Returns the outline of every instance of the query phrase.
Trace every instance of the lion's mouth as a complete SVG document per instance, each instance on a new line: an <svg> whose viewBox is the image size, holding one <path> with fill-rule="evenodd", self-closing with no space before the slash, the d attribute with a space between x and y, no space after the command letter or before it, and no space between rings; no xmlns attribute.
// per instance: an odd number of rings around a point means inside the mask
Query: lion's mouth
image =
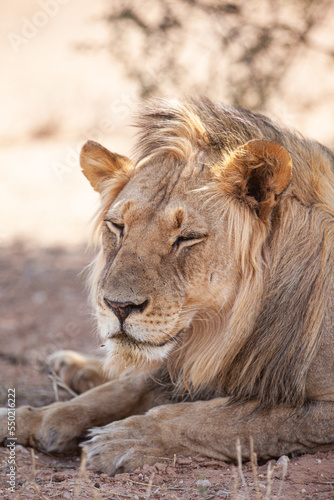
<svg viewBox="0 0 334 500"><path fill-rule="evenodd" d="M172 337L167 339L160 343L156 343L148 341L140 341L131 336L122 330L117 334L112 336L109 340L114 340L120 343L125 347L136 347L141 349L150 348L156 348L163 347L167 345L176 341L180 336L183 330L182 328L177 334Z"/></svg>

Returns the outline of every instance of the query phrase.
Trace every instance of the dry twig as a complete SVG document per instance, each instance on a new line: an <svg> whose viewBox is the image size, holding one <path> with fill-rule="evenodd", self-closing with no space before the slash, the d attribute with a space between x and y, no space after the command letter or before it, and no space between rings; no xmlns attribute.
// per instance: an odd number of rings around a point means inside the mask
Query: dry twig
<svg viewBox="0 0 334 500"><path fill-rule="evenodd" d="M59 387L63 389L67 392L73 397L76 397L78 394L69 387L53 370L49 368L49 371L48 376L50 379L52 383L56 401L59 401L59 397L58 388Z"/></svg>

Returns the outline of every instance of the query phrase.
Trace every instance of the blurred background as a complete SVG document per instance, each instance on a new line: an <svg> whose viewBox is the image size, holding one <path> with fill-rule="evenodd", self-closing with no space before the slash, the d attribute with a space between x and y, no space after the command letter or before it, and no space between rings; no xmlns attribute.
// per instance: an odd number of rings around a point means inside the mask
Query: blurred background
<svg viewBox="0 0 334 500"><path fill-rule="evenodd" d="M32 240L44 245L81 243L87 239L87 223L94 210L96 198L78 169L78 153L85 139L92 138L117 151L130 155L132 143L131 115L139 101L153 95L169 95L202 94L213 99L262 111L330 146L334 139L334 4L332 0L251 0L245 1L201 0L131 0L127 1L33 0L7 2L1 0L2 17L0 99L0 150L1 168L0 227L2 243L8 243L15 238Z"/></svg>
<svg viewBox="0 0 334 500"><path fill-rule="evenodd" d="M33 366L43 363L47 354L60 347L74 347L89 352L98 345L91 333L94 328L80 271L91 259L91 254L84 249L89 236L89 221L98 205L97 196L80 172L78 157L81 146L88 139L92 139L119 153L130 155L135 131L131 128L132 114L139 102L150 96L181 96L189 94L208 95L211 99L260 111L332 147L334 139L334 2L330 0L149 0L108 1L57 0L1 0L0 148L0 364L4 377L3 388L18 377L23 388L28 377L33 388Z"/></svg>

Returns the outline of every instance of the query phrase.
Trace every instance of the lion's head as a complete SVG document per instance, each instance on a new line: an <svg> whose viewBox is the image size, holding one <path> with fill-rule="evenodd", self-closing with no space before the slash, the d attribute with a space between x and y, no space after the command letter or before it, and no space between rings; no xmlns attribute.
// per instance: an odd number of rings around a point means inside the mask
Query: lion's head
<svg viewBox="0 0 334 500"><path fill-rule="evenodd" d="M326 223L326 215L315 207L324 201L320 189L328 190L312 163L316 148L279 129L262 116L213 104L208 101L189 101L185 102L157 100L143 108L139 121L140 136L134 161L108 151L97 143L89 142L82 148L81 161L83 172L101 196L102 206L96 225L102 236L101 250L94 267L93 288L100 333L111 354L131 364L151 366L166 365L178 383L195 390L201 389L243 397L265 397L272 376L283 377L277 395L266 396L287 401L298 384L297 398L302 390L303 378L316 349L319 329L314 325L320 312L311 309L310 288L316 289L317 279L324 274L323 249L323 230L318 223ZM293 363L304 364L306 369L295 378ZM309 310L298 320L295 308L302 305ZM307 254L310 230L313 236L313 250ZM309 157L307 167L303 166L305 149ZM290 363L290 375L287 379L286 363ZM287 340L282 334L288 330L291 337ZM310 186L317 177L317 186ZM306 328L312 323L312 333Z"/></svg>

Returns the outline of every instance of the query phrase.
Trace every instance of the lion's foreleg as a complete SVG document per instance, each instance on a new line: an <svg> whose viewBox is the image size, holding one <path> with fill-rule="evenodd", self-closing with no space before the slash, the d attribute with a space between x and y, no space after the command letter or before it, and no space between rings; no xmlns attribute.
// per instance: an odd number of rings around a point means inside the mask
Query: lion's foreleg
<svg viewBox="0 0 334 500"><path fill-rule="evenodd" d="M143 373L124 377L117 381L109 382L88 391L66 402L58 402L42 408L24 407L16 409L16 433L17 443L33 446L51 452L60 452L72 449L77 446L78 442L90 427L105 425L115 420L122 419L131 415L144 413L156 404L154 392L148 390L148 378ZM2 409L0 415L0 444L8 435L7 422L7 409Z"/></svg>
<svg viewBox="0 0 334 500"><path fill-rule="evenodd" d="M164 457L172 457L175 453L189 456L198 454L226 461L237 460L237 443L240 439L243 460L250 460L250 438L253 438L254 450L259 458L267 459L294 452L314 452L328 450L334 443L334 403L326 402L317 402L305 413L282 407L274 409L268 414L258 412L252 413L257 406L256 402L228 409L225 399L215 399L205 402L185 403L161 406L153 409L143 416L135 416L91 432L91 439L85 445L89 461L94 468L113 474L120 470L130 471L146 463L153 463Z"/></svg>

